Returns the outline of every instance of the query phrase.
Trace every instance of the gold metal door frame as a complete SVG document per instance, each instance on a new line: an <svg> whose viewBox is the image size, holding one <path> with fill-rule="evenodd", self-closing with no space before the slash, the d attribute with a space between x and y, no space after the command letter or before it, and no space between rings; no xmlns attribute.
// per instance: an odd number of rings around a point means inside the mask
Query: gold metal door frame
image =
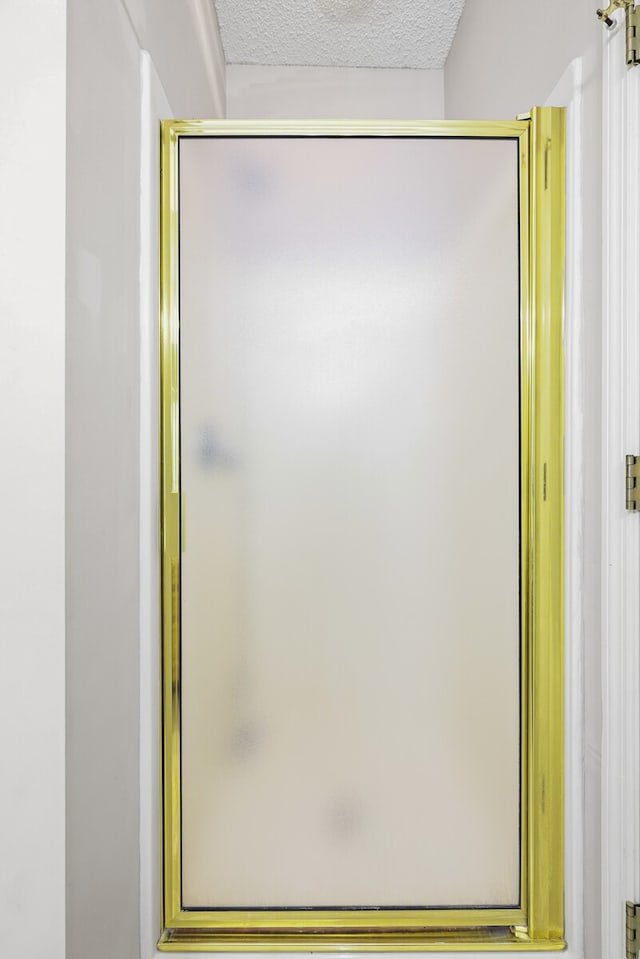
<svg viewBox="0 0 640 959"><path fill-rule="evenodd" d="M538 108L518 120L493 122L317 121L164 121L162 127L161 268L162 697L163 842L162 925L159 948L166 951L456 951L558 950L564 948L563 887L563 670L563 423L564 109ZM179 138L231 136L498 138L517 140L520 160L520 209L521 605L521 898L519 908L503 909L213 910L183 909L181 888L180 675L180 611L181 517L179 407Z"/></svg>

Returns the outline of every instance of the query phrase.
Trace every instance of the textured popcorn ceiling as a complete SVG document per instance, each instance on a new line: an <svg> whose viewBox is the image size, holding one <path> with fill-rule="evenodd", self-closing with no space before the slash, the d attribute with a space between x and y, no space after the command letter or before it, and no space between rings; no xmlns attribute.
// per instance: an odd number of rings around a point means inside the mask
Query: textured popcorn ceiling
<svg viewBox="0 0 640 959"><path fill-rule="evenodd" d="M214 0L218 16L227 63L282 65L431 68L438 69L444 66L465 0Z"/></svg>

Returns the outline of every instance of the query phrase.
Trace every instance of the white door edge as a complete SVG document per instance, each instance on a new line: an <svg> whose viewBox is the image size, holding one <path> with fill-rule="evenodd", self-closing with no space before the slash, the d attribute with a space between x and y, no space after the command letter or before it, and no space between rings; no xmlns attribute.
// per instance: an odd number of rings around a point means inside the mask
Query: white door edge
<svg viewBox="0 0 640 959"><path fill-rule="evenodd" d="M640 823L640 726L638 706L640 689L640 601L640 517L624 511L624 466L626 453L640 453L640 299L638 276L640 233L639 144L640 70L625 67L625 27L623 18L615 29L605 34L603 65L603 281L603 457L602 490L603 545L602 646L603 696L602 872L603 958L610 959L625 955L624 903L639 896L638 836Z"/></svg>

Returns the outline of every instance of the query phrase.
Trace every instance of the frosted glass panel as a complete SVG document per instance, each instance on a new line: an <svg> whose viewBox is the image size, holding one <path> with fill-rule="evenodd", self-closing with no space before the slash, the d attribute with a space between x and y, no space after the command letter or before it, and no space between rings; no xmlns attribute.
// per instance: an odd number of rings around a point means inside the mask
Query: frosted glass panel
<svg viewBox="0 0 640 959"><path fill-rule="evenodd" d="M184 497L182 591L182 866L184 907L511 906L519 904L520 670L519 581L519 387L518 150L516 140L292 138L211 138L180 141L181 479Z"/></svg>

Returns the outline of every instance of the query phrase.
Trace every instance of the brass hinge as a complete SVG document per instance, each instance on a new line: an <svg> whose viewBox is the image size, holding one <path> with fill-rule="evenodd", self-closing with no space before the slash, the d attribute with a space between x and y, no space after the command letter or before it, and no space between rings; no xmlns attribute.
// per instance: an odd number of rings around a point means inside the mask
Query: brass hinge
<svg viewBox="0 0 640 959"><path fill-rule="evenodd" d="M639 930L640 904L627 901L626 906L626 959L638 959L640 942L638 936Z"/></svg>
<svg viewBox="0 0 640 959"><path fill-rule="evenodd" d="M607 7L596 11L597 17L609 28L615 27L615 21L611 15L618 9L624 9L626 21L626 62L629 67L640 63L640 8L635 5L635 0L612 0Z"/></svg>
<svg viewBox="0 0 640 959"><path fill-rule="evenodd" d="M640 63L640 9L634 5L626 8L626 61L628 66L633 66Z"/></svg>
<svg viewBox="0 0 640 959"><path fill-rule="evenodd" d="M626 509L630 511L640 510L640 503L638 481L640 478L640 457L632 455L626 455Z"/></svg>
<svg viewBox="0 0 640 959"><path fill-rule="evenodd" d="M609 29L616 25L614 20L613 20L611 15L618 9L627 9L635 4L635 0L612 0L606 8L597 10L596 15Z"/></svg>

